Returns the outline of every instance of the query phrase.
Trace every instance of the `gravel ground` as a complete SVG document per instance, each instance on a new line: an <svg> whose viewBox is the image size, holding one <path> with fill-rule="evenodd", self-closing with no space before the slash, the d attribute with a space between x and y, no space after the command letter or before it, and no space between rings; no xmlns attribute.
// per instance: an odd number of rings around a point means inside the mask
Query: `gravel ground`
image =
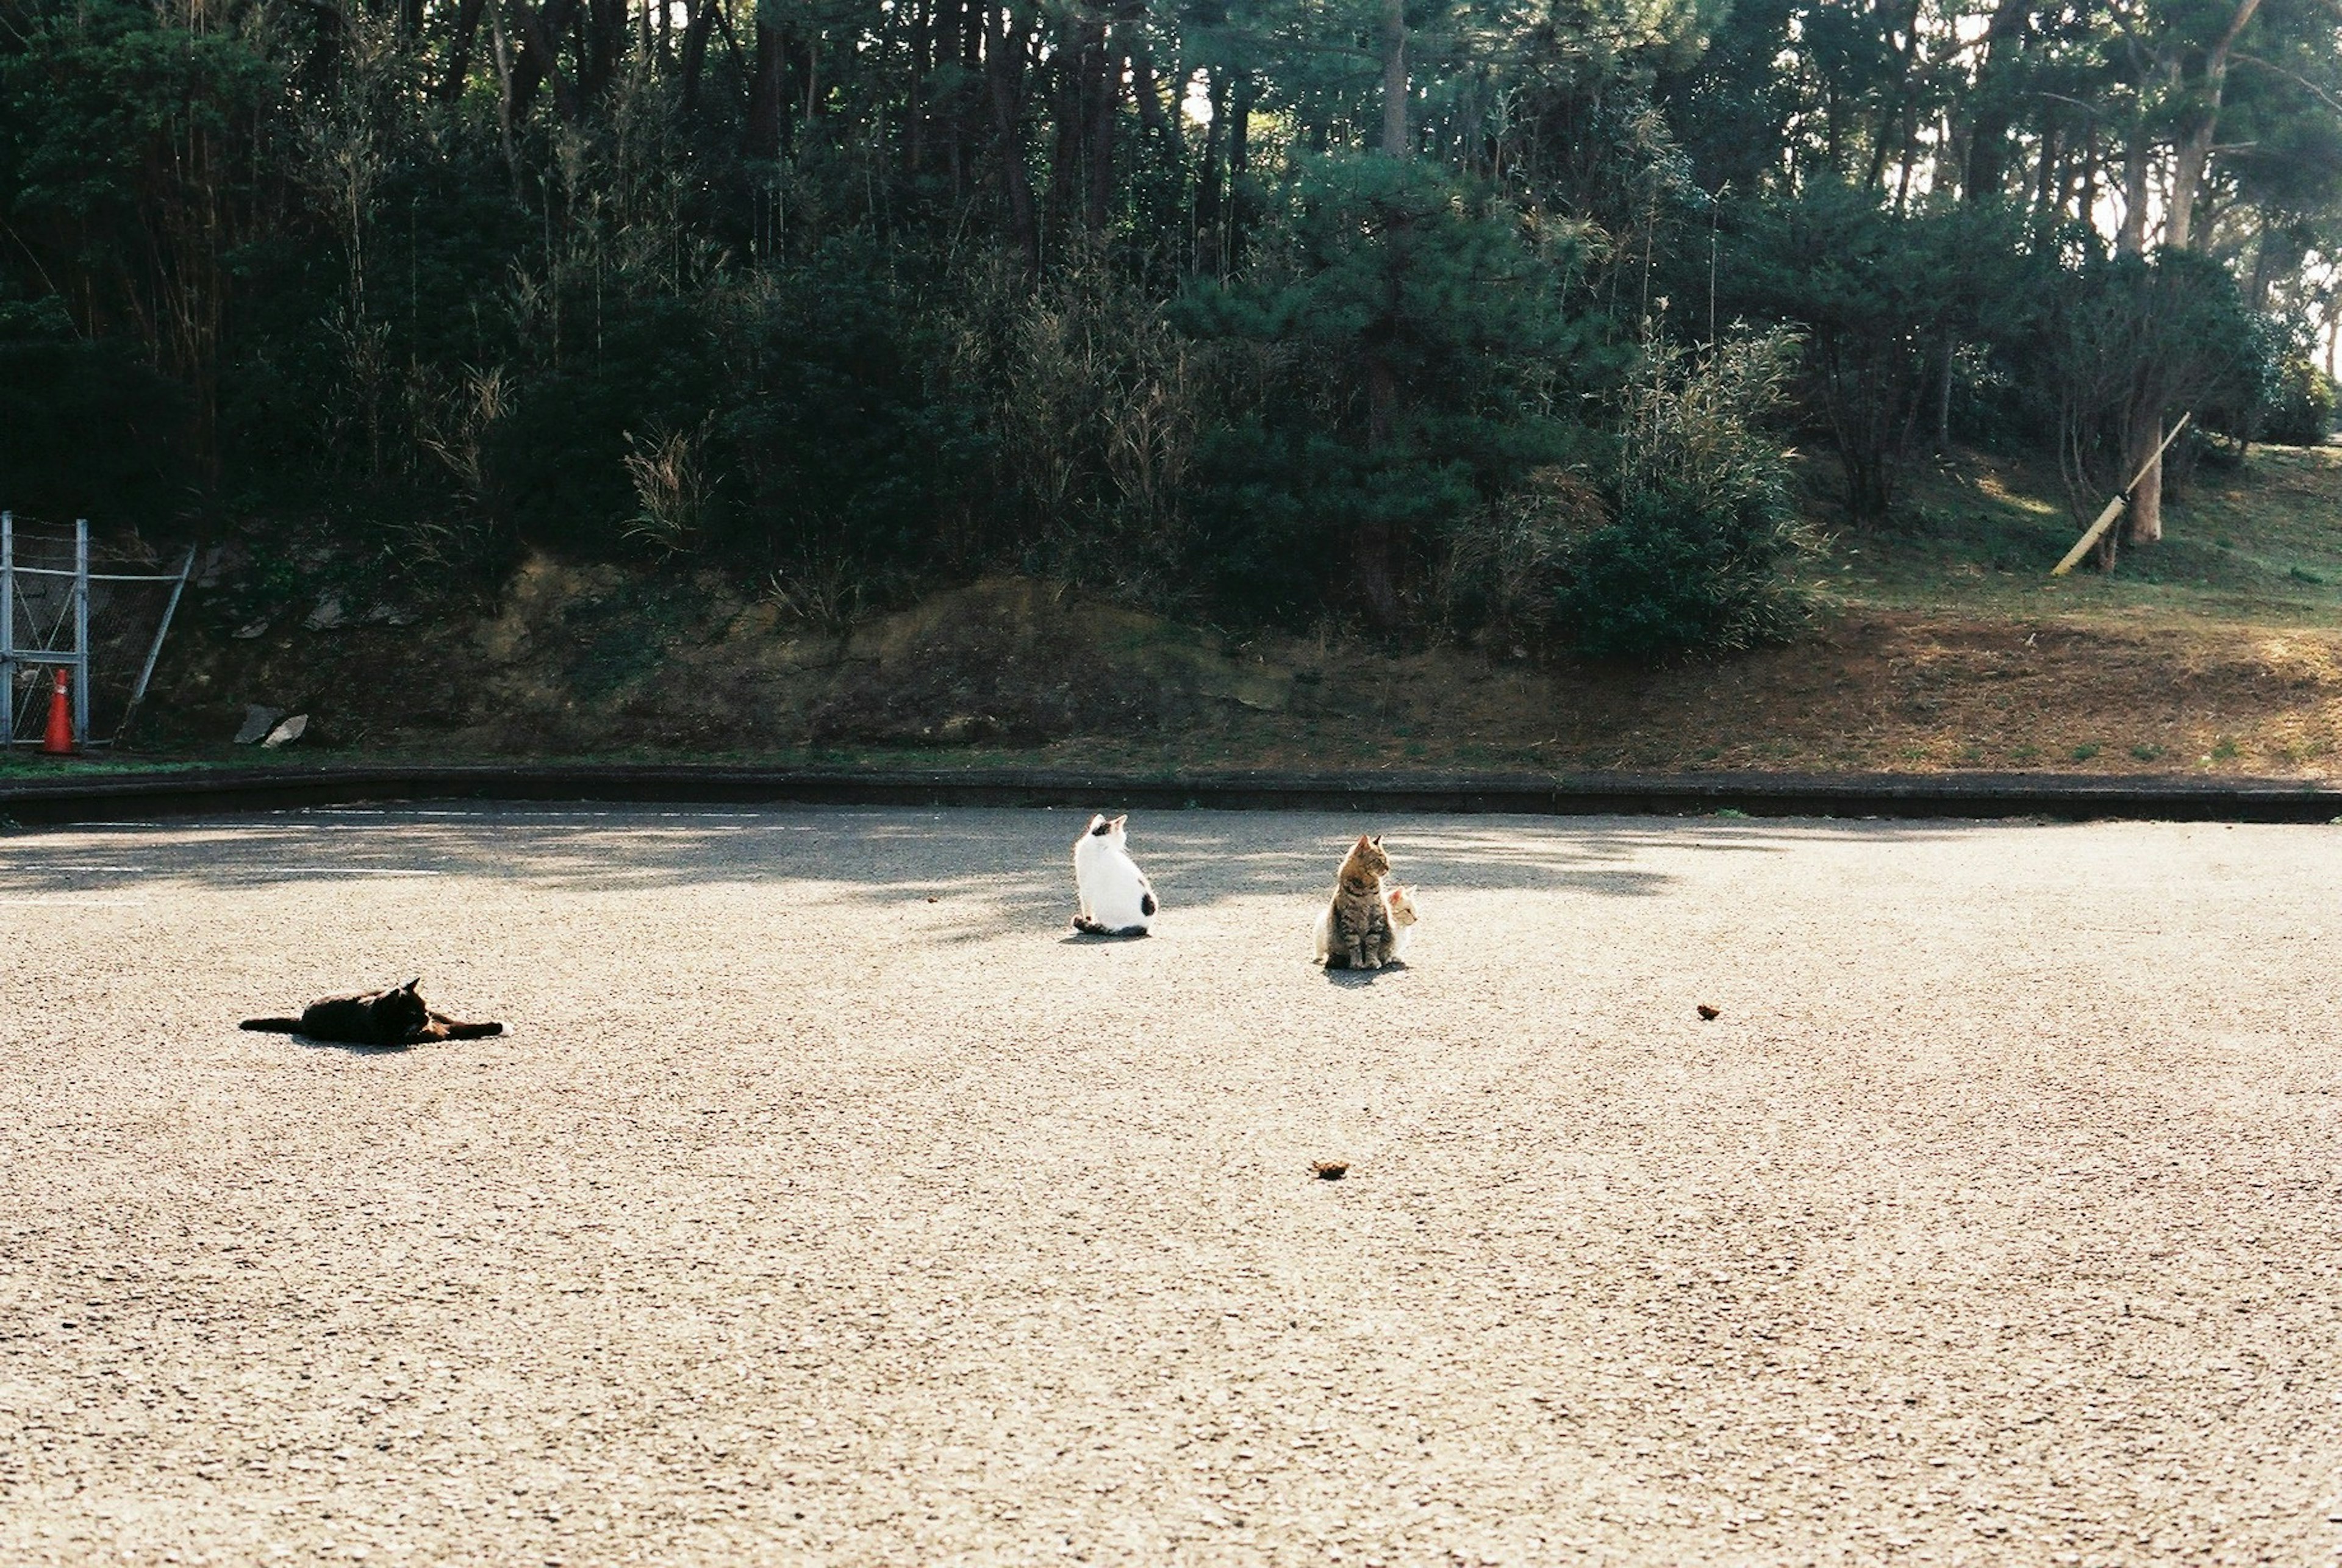
<svg viewBox="0 0 2342 1568"><path fill-rule="evenodd" d="M13 834L0 851L0 1559L9 1563L2334 1563L2342 1545L2342 1302L2337 1301L2342 829L1404 818L1377 824L1424 913L1406 970L1328 978L1306 963L1312 916L1353 823L1325 816L1193 813L1139 816L1131 841L1167 906L1150 941L1069 941L1071 813L445 808ZM238 1033L236 1018L419 974L443 1010L506 1020L509 1037L395 1054Z"/></svg>

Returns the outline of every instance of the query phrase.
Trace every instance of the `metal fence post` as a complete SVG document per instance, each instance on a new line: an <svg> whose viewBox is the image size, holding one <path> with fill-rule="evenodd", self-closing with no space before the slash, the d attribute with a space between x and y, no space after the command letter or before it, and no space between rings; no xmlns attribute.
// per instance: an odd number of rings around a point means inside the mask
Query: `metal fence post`
<svg viewBox="0 0 2342 1568"><path fill-rule="evenodd" d="M75 745L84 747L88 744L91 665L88 630L89 597L89 543L87 520L82 517L75 522L75 650L77 664L74 693L73 718Z"/></svg>
<svg viewBox="0 0 2342 1568"><path fill-rule="evenodd" d="M0 748L14 744L16 710L16 695L14 633L15 586L13 511L0 511Z"/></svg>

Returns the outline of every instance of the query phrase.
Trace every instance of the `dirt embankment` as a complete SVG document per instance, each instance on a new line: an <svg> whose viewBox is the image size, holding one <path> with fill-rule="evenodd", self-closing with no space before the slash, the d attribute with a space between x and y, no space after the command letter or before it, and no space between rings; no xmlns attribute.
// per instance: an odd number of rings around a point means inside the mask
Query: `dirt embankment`
<svg viewBox="0 0 2342 1568"><path fill-rule="evenodd" d="M1494 659L1466 649L1395 654L1345 638L1273 635L1240 644L1086 594L1023 578L986 579L836 635L796 624L717 579L570 565L540 554L524 564L494 614L401 626L357 614L314 630L297 604L252 637L197 605L166 654L142 739L147 750L221 751L251 703L310 713L319 746L465 755L637 753L779 756L881 751L931 762L1035 760L1136 767L1382 765L1396 767L2157 770L2319 776L2342 754L2342 633L2204 624L2111 625L2047 618L1959 619L1921 613L1847 613L1797 646L1650 668Z"/></svg>

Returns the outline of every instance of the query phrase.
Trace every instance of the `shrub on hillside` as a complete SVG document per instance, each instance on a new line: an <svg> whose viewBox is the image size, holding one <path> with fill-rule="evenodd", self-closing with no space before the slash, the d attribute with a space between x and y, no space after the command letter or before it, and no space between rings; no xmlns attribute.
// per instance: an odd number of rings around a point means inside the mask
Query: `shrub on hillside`
<svg viewBox="0 0 2342 1568"><path fill-rule="evenodd" d="M1566 555L1555 597L1555 630L1577 652L1594 657L1648 657L1693 649L1736 649L1780 639L1804 624L1808 605L1789 574L1796 562L1818 549L1790 504L1787 453L1766 426L1784 401L1799 347L1793 334L1736 335L1696 361L1676 348L1656 351L1626 394L1618 460L1610 483L1613 520L1575 540Z"/></svg>
<svg viewBox="0 0 2342 1568"><path fill-rule="evenodd" d="M2277 367L2274 386L2261 421L2260 438L2270 443L2290 445L2316 445L2323 443L2335 427L2337 400L2337 383L2307 356L2294 355Z"/></svg>

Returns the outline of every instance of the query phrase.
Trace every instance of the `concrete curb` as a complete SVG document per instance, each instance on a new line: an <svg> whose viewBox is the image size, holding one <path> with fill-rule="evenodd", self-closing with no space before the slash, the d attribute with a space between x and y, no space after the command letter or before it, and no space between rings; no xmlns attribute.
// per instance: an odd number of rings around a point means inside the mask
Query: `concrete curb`
<svg viewBox="0 0 2342 1568"><path fill-rule="evenodd" d="M1927 776L1887 774L1807 775L1745 773L1537 774L1217 773L1155 777L1037 770L981 772L774 768L710 764L522 764L219 770L0 781L0 817L22 825L250 812L305 806L430 800L706 804L799 804L1171 809L1192 807L1395 813L1690 815L1732 811L1751 816L2117 819L2322 824L2342 819L2342 788L2291 782L2024 774Z"/></svg>

